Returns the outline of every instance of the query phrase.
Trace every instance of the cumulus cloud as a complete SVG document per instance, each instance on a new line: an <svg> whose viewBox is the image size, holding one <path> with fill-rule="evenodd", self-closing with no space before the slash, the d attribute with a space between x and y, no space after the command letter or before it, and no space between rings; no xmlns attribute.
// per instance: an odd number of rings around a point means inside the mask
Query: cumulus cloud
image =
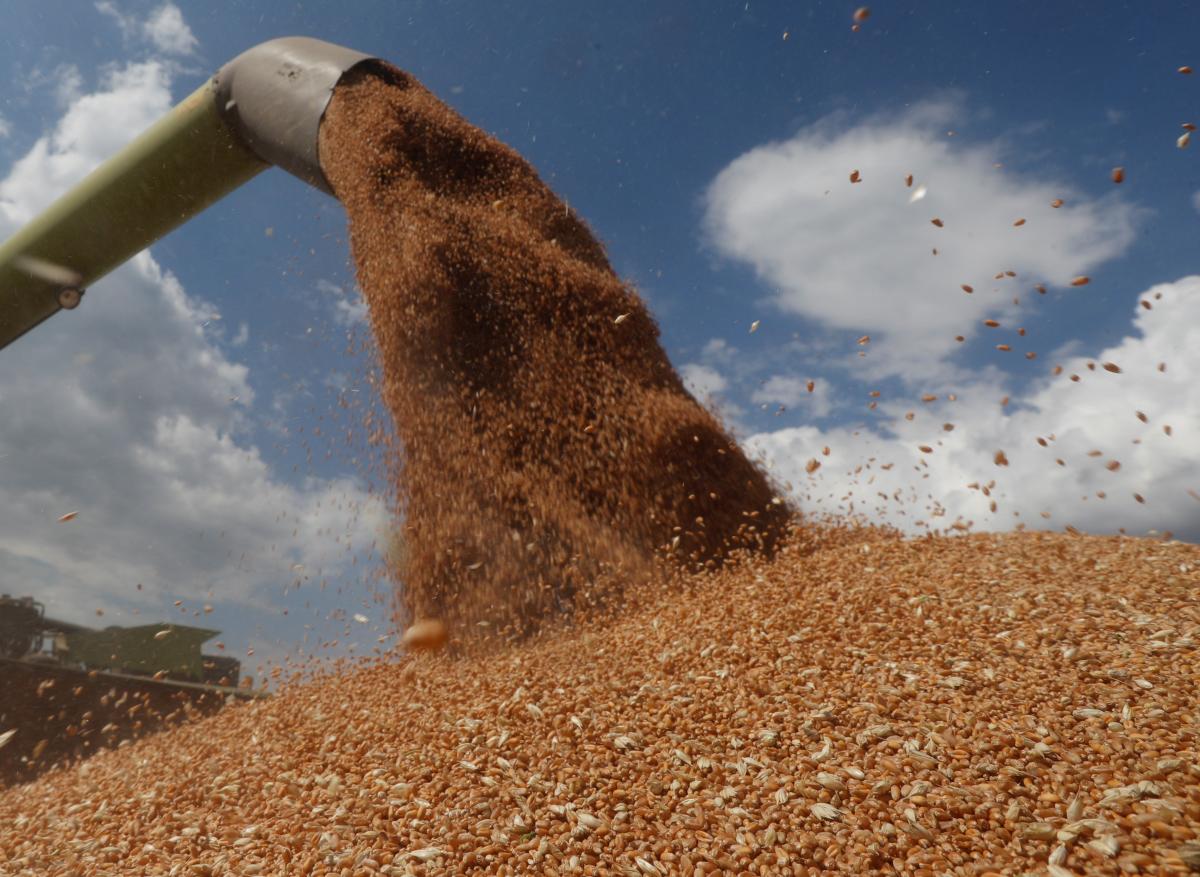
<svg viewBox="0 0 1200 877"><path fill-rule="evenodd" d="M752 395L752 402L763 404L778 404L790 409L800 409L813 419L827 416L832 408L829 383L825 381L813 382L811 391L808 380L788 375L771 375Z"/></svg>
<svg viewBox="0 0 1200 877"><path fill-rule="evenodd" d="M108 73L97 92L78 97L68 108L51 133L38 139L26 155L19 159L10 172L0 183L0 221L7 221L11 229L27 221L47 206L94 167L126 145L132 137L146 128L171 108L170 77L163 65L155 61L128 65Z"/></svg>
<svg viewBox="0 0 1200 877"><path fill-rule="evenodd" d="M705 233L717 253L751 265L783 311L808 318L828 328L868 333L874 338L869 366L877 376L895 375L918 381L947 373L955 335L972 335L984 316L1007 314L1014 292L1028 293L1035 282L1061 286L1123 252L1133 240L1138 211L1115 195L1089 200L1060 181L996 168L1005 158L1002 143L962 144L945 131L965 110L959 100L943 99L851 125L840 115L805 128L788 140L758 147L732 161L713 181L706 193ZM910 199L921 186L927 194L919 200ZM993 279L1008 270L1019 278ZM861 182L848 181L853 170L859 171ZM1055 198L1065 199L1060 209L1050 207ZM904 184L908 173L915 177L912 189Z"/></svg>
<svg viewBox="0 0 1200 877"><path fill-rule="evenodd" d="M196 50L198 42L184 18L180 9L173 3L167 2L159 6L144 20L124 12L112 0L100 0L94 5L98 11L114 20L127 40L145 40L161 52L169 54L188 55Z"/></svg>
<svg viewBox="0 0 1200 877"><path fill-rule="evenodd" d="M721 420L727 428L740 435L748 432L745 423L746 409L735 400L735 382L740 375L731 375L726 366L740 372L744 364L732 358L737 351L719 339L713 339L702 352L701 361L683 363L677 370L687 390Z"/></svg>
<svg viewBox="0 0 1200 877"><path fill-rule="evenodd" d="M65 108L79 98L83 92L83 77L76 64L62 63L49 70L37 66L15 79L15 85L28 97L40 92L45 92L53 95L57 107Z"/></svg>
<svg viewBox="0 0 1200 877"><path fill-rule="evenodd" d="M357 289L348 291L342 286L325 279L318 279L315 288L331 303L331 316L335 324L348 328L365 327L368 323L368 308L365 300Z"/></svg>
<svg viewBox="0 0 1200 877"><path fill-rule="evenodd" d="M131 37L138 31L136 20L132 16L128 16L111 0L98 0L94 5L97 11L113 20L127 39Z"/></svg>
<svg viewBox="0 0 1200 877"><path fill-rule="evenodd" d="M156 48L167 53L183 55L191 54L197 48L198 42L184 19L180 9L172 3L165 3L154 11L142 27L146 36Z"/></svg>
<svg viewBox="0 0 1200 877"><path fill-rule="evenodd" d="M680 367L679 371L684 384L693 395L702 400L719 395L727 388L728 382L715 368L698 363L686 363Z"/></svg>
<svg viewBox="0 0 1200 877"><path fill-rule="evenodd" d="M1064 372L1040 381L1002 406L1007 390L1001 377L993 375L962 387L953 402L944 396L931 403L914 397L883 401L884 425L873 428L794 428L751 436L747 446L769 460L776 478L789 483L801 506L810 512L853 513L913 532L970 522L976 529L1006 530L1022 524L1031 528L1062 529L1066 524L1091 533L1173 531L1178 537L1200 542L1200 395L1194 391L1194 375L1200 371L1200 275L1153 287L1140 296L1127 338L1088 357L1075 342L1058 358ZM810 475L804 467L814 457L824 464ZM996 452L1003 451L1008 465L997 465ZM818 453L826 445L832 449L829 458Z"/></svg>
<svg viewBox="0 0 1200 877"><path fill-rule="evenodd" d="M247 367L226 355L212 323L213 306L192 295L146 251L92 287L78 310L59 314L0 353L6 379L0 387L0 523L0 564L16 588L45 600L57 616L83 621L94 606L160 604L163 594L205 594L212 602L261 607L301 569L332 578L351 567L350 545L364 549L384 523L385 510L352 478L283 480L251 440L255 397ZM0 238L5 237L171 105L169 76L159 64L130 64L108 76L101 91L78 98L54 128L0 179ZM62 524L57 518L75 510L79 516Z"/></svg>
<svg viewBox="0 0 1200 877"><path fill-rule="evenodd" d="M67 107L82 96L84 84L82 75L77 66L73 64L62 64L55 69L46 80L53 83L53 92L59 107Z"/></svg>
<svg viewBox="0 0 1200 877"><path fill-rule="evenodd" d="M352 300L344 298L338 299L335 303L334 319L337 324L348 327L363 326L367 325L367 316L368 312L366 303L361 297Z"/></svg>

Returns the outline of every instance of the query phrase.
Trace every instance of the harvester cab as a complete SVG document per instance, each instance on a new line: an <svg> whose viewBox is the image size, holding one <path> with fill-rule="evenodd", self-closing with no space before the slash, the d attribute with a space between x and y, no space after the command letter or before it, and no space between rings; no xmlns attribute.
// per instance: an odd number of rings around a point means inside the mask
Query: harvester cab
<svg viewBox="0 0 1200 877"><path fill-rule="evenodd" d="M3 593L0 597L0 657L19 659L39 649L43 633L44 623L44 605L27 596L18 598Z"/></svg>

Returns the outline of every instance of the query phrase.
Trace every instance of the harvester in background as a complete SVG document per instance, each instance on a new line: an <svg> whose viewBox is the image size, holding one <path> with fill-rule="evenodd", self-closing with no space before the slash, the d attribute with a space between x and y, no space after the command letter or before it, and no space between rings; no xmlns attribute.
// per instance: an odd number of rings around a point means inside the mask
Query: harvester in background
<svg viewBox="0 0 1200 877"><path fill-rule="evenodd" d="M212 713L237 700L265 696L240 683L240 662L234 657L202 654L202 646L220 631L166 623L96 629L46 617L43 604L28 596L18 598L5 594L0 595L0 744L0 784L28 779L57 761L70 760L135 737L175 720Z"/></svg>
<svg viewBox="0 0 1200 877"><path fill-rule="evenodd" d="M31 597L15 598L3 593L0 597L0 658L19 659L37 650L45 627L44 605L36 601Z"/></svg>
<svg viewBox="0 0 1200 877"><path fill-rule="evenodd" d="M30 597L15 598L3 593L0 597L0 658L90 671L151 677L155 679L229 687L237 687L240 675L240 662L233 657L201 654L202 645L219 634L217 630L165 623L126 627L113 626L97 629L45 617L44 606Z"/></svg>

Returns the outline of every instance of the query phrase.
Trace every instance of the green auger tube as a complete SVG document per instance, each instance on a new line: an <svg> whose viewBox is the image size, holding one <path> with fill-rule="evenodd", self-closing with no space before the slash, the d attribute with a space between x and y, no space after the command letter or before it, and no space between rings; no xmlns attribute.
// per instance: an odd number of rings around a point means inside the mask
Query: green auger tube
<svg viewBox="0 0 1200 877"><path fill-rule="evenodd" d="M319 126L333 89L347 71L371 56L315 39L294 37L263 42L234 59L171 111L0 245L0 348L5 347L60 310L77 308L87 287L269 166L277 165L322 190L332 192L320 168L317 150Z"/></svg>

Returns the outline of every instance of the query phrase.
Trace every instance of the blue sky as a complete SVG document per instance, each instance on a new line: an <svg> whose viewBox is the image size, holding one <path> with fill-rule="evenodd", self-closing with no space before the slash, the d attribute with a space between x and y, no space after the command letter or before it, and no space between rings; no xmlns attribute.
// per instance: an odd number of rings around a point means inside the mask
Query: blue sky
<svg viewBox="0 0 1200 877"><path fill-rule="evenodd" d="M279 35L313 35L379 55L411 72L471 121L518 149L604 240L615 268L650 302L672 360L809 513L859 514L909 530L1073 526L1093 532L1165 530L1196 540L1200 532L1200 399L1188 378L1200 365L1200 145L1177 148L1182 122L1200 122L1200 77L1175 72L1200 63L1194 43L1200 9L1183 4L1065 3L880 3L855 34L850 3L310 3L13 2L0 41L8 88L0 101L0 236L4 236L244 48ZM96 286L84 305L2 351L6 423L0 427L0 551L8 590L41 595L56 616L127 623L196 609L250 665L322 636L369 651L388 632L370 546L386 524L377 463L362 442L361 410L378 403L365 379L370 358L346 350L366 338L337 202L271 170ZM1110 182L1112 167L1126 167L1126 183Z"/></svg>

